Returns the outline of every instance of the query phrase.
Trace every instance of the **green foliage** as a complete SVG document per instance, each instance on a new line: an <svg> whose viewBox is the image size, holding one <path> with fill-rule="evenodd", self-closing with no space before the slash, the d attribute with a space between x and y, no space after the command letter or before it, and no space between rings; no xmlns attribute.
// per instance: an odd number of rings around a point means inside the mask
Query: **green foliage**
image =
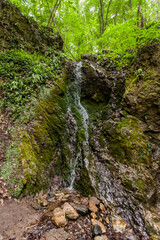
<svg viewBox="0 0 160 240"><path fill-rule="evenodd" d="M75 57L80 58L81 53L99 52L104 49L109 49L113 51L110 55L114 60L120 66L131 60L132 56L136 52L137 48L146 43L153 40L154 38L159 39L160 33L157 26L160 19L159 8L160 10L160 4L155 0L134 0L123 0L125 1L113 0L102 1L96 0L85 0L81 1L73 0L69 1L67 0L61 1L61 3L54 13L54 21L50 21L51 13L55 6L56 1L47 0L49 1L30 0L24 1L16 0L12 0L21 10L26 16L33 16L36 21L41 25L48 26L48 22L55 30L55 25L57 26L64 40L68 47L64 44L64 49L67 54L70 55L68 48L69 48ZM116 59L120 55L123 60ZM132 50L132 52L125 51L127 50Z"/></svg>
<svg viewBox="0 0 160 240"><path fill-rule="evenodd" d="M160 37L160 24L156 23L150 26L149 28L147 27L140 29L136 26L136 22L132 21L134 20L129 20L122 24L123 23L115 24L117 25L112 24L109 28L107 28L102 37L102 38L99 39L99 43L103 44L104 48L106 48L110 50L108 54L108 57L110 57L114 64L120 67L121 67L127 63L132 62L136 53L137 53L138 49L144 45L144 44L148 44L152 42L153 41L159 41ZM101 57L103 59L106 55L107 54L102 54L98 57Z"/></svg>
<svg viewBox="0 0 160 240"><path fill-rule="evenodd" d="M46 56L40 55L37 53L31 54L23 50L9 50L6 52L0 52L0 67L1 83L0 81L1 87L1 95L4 97L0 99L0 105L3 109L5 108L9 109L12 113L13 120L20 116L20 114L24 104L28 103L28 105L25 105L25 111L29 110L31 100L33 104L34 97L36 98L43 87L49 88L53 86L56 80L60 77L62 68L62 60L64 60L64 54L59 52L55 52L50 49L50 51L46 52Z"/></svg>
<svg viewBox="0 0 160 240"><path fill-rule="evenodd" d="M11 196L18 198L20 196L23 186L22 182L22 178L20 176L18 169L18 156L20 152L17 147L17 145L12 143L9 147L6 153L6 160L7 160L2 167L1 171L0 172L0 177L2 177L5 182L6 183L9 190L10 190Z"/></svg>

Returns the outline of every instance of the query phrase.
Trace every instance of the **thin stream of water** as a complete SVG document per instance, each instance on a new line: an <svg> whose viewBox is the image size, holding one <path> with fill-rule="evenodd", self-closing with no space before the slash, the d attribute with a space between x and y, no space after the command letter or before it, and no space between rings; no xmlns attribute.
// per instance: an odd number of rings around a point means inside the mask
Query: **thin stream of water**
<svg viewBox="0 0 160 240"><path fill-rule="evenodd" d="M75 77L73 85L74 90L73 97L74 103L79 112L82 117L82 121L85 132L85 140L83 143L83 147L85 147L85 151L87 154L88 156L89 150L89 138L88 129L89 117L87 111L83 106L81 103L80 99L81 89L82 73L81 75L82 62L78 62L74 71L74 77ZM69 188L69 189L73 189L74 184L76 177L76 167L78 162L81 157L82 159L82 153L81 149L80 149L77 154L75 160L74 164L73 164L70 177L71 181ZM89 163L87 155L84 159L85 164L87 169L88 169Z"/></svg>

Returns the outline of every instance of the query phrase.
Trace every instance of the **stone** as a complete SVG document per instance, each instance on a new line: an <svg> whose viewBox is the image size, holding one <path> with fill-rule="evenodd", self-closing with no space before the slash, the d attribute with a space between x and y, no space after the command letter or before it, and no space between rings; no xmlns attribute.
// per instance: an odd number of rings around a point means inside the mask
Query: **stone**
<svg viewBox="0 0 160 240"><path fill-rule="evenodd" d="M80 215L85 216L88 212L88 207L85 205L75 205L74 208Z"/></svg>
<svg viewBox="0 0 160 240"><path fill-rule="evenodd" d="M89 201L89 207L88 207L91 212L98 212L98 209L94 203L90 200Z"/></svg>
<svg viewBox="0 0 160 240"><path fill-rule="evenodd" d="M102 233L106 233L106 229L104 225L99 221L95 219L91 219L91 222L93 226L95 225L99 225L101 229Z"/></svg>
<svg viewBox="0 0 160 240"><path fill-rule="evenodd" d="M74 219L73 220L78 218L79 214L77 212L70 204L66 202L66 203L63 204L62 209L64 210L65 214L66 217L70 219Z"/></svg>
<svg viewBox="0 0 160 240"><path fill-rule="evenodd" d="M81 201L82 205L88 205L89 201L88 198L84 197L80 199L82 200Z"/></svg>
<svg viewBox="0 0 160 240"><path fill-rule="evenodd" d="M108 225L109 223L110 222L108 217L107 216L105 220Z"/></svg>
<svg viewBox="0 0 160 240"><path fill-rule="evenodd" d="M95 205L99 205L100 202L96 197L92 196L91 198L90 196L90 201L92 201Z"/></svg>
<svg viewBox="0 0 160 240"><path fill-rule="evenodd" d="M41 208L41 207L39 203L37 202L35 202L31 204L32 207L36 210L42 209Z"/></svg>
<svg viewBox="0 0 160 240"><path fill-rule="evenodd" d="M93 226L93 234L94 236L98 236L102 235L102 231L100 226L96 224L96 225Z"/></svg>
<svg viewBox="0 0 160 240"><path fill-rule="evenodd" d="M93 212L91 212L90 216L94 219L98 218L97 217L97 215Z"/></svg>
<svg viewBox="0 0 160 240"><path fill-rule="evenodd" d="M107 236L103 235L105 236L97 236L93 239L96 240L108 240Z"/></svg>
<svg viewBox="0 0 160 240"><path fill-rule="evenodd" d="M43 235L44 239L49 240L66 240L68 238L68 234L65 232L63 228L58 228L60 229L53 229L48 232L47 232Z"/></svg>
<svg viewBox="0 0 160 240"><path fill-rule="evenodd" d="M106 210L103 204L101 202L99 208L104 212Z"/></svg>
<svg viewBox="0 0 160 240"><path fill-rule="evenodd" d="M120 216L116 215L112 217L112 224L114 231L122 233L126 230L127 224L126 223Z"/></svg>
<svg viewBox="0 0 160 240"><path fill-rule="evenodd" d="M53 214L53 218L52 219L56 226L59 227L67 225L66 224L65 211L62 209L58 207L59 208L55 208Z"/></svg>

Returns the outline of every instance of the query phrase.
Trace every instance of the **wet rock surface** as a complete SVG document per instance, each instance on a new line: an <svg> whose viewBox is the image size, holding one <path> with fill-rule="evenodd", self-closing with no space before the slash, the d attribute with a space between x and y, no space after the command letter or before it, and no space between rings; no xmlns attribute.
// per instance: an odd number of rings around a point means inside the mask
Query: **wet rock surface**
<svg viewBox="0 0 160 240"><path fill-rule="evenodd" d="M62 227L58 226L52 219L56 211L60 212L64 205L68 207L71 206L73 207L79 204L86 202L86 208L89 208L89 199L83 197L82 195L75 191L63 190L64 191L55 192L53 202L49 202L45 209L41 208L41 215L39 219L28 227L28 228L24 233L24 237L27 239L35 239L39 238L43 240L53 239L59 239L61 234L62 239L71 240L78 240L83 239L90 240L94 239L101 240L118 240L136 240L145 239L134 236L134 229L129 228L127 222L119 216L114 213L109 206L102 201L102 200L97 198L98 203L97 206L97 220L93 219L90 215L90 211L88 211L88 214L84 216L80 214L77 219L69 219L66 214L66 225ZM102 208L103 203L103 210Z"/></svg>

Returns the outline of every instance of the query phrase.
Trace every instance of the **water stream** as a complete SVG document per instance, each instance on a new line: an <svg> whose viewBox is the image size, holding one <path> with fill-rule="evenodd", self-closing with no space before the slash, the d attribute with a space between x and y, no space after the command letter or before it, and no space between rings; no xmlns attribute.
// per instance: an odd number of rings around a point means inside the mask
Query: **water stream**
<svg viewBox="0 0 160 240"><path fill-rule="evenodd" d="M74 104L74 105L80 114L82 118L82 123L84 130L85 135L85 139L82 144L82 147L78 151L75 158L74 162L72 163L70 177L70 184L69 189L73 189L74 184L76 177L76 169L78 162L82 159L82 149L83 147L83 150L85 149L85 151L83 151L85 154L84 163L85 161L85 166L88 170L89 164L88 158L89 150L89 136L88 131L89 117L87 111L81 103L80 94L81 96L81 87L82 75L81 70L82 66L82 62L78 62L80 63L77 63L75 68L74 71L74 81L71 86L72 90L71 92L68 88L68 95L72 95L72 100ZM68 96L68 100L70 97L71 96Z"/></svg>

